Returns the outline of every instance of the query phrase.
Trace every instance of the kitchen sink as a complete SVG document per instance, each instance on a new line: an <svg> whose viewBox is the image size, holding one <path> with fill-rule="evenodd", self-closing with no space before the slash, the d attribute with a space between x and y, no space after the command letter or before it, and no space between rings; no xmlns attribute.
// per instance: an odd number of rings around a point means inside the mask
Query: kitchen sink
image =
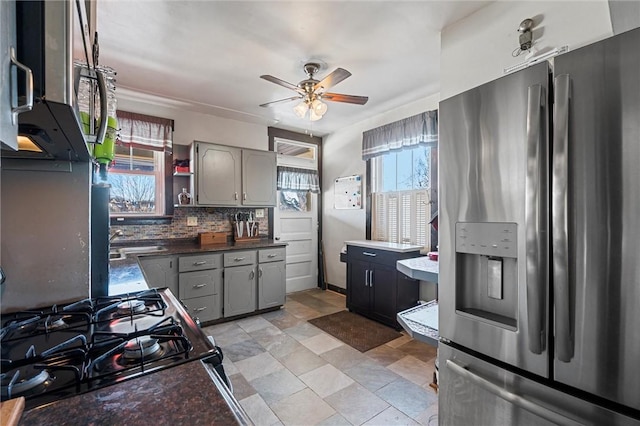
<svg viewBox="0 0 640 426"><path fill-rule="evenodd" d="M136 246L116 248L110 250L109 255L109 260L121 260L126 258L128 254L148 254L167 251L166 247L158 245L150 245L148 246Z"/></svg>

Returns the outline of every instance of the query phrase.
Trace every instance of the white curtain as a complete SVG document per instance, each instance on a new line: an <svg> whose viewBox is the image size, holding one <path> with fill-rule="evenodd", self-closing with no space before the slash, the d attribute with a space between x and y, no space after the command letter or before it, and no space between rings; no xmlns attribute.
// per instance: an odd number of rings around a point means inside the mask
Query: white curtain
<svg viewBox="0 0 640 426"><path fill-rule="evenodd" d="M124 111L118 110L117 115L119 129L118 144L128 146L157 151L172 152L172 144L173 120Z"/></svg>
<svg viewBox="0 0 640 426"><path fill-rule="evenodd" d="M411 147L419 144L423 144L435 147L438 141L438 129L437 110L429 111L372 129L363 133L362 152L362 159L366 161L374 157L393 151L401 150L406 147Z"/></svg>
<svg viewBox="0 0 640 426"><path fill-rule="evenodd" d="M319 193L320 191L319 180L317 171L313 170L279 166L277 176L277 190L285 190L308 191L315 193Z"/></svg>

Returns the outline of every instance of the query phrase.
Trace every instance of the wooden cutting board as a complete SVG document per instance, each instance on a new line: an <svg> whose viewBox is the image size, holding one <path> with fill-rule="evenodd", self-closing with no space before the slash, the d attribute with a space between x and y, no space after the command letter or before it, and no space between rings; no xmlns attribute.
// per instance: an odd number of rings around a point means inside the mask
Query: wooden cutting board
<svg viewBox="0 0 640 426"><path fill-rule="evenodd" d="M17 398L11 399L0 403L0 422L1 426L13 426L17 425L21 417L24 408L25 402L25 397L19 397Z"/></svg>

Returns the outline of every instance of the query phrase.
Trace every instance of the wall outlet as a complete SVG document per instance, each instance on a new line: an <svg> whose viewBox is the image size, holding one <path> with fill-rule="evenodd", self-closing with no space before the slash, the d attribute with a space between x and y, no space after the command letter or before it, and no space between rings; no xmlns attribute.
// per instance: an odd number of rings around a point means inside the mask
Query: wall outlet
<svg viewBox="0 0 640 426"><path fill-rule="evenodd" d="M187 217L187 226L197 226L198 222L197 221L197 217L189 217L191 216Z"/></svg>
<svg viewBox="0 0 640 426"><path fill-rule="evenodd" d="M256 209L255 212L255 217L258 218L264 218L264 209Z"/></svg>

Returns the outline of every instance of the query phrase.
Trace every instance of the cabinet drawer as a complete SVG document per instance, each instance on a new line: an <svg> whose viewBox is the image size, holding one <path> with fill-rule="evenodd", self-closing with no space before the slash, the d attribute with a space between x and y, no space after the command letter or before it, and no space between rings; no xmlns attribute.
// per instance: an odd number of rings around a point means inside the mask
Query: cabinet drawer
<svg viewBox="0 0 640 426"><path fill-rule="evenodd" d="M238 266L245 265L251 265L256 263L256 251L255 250L251 251L234 251L223 254L224 258L224 267Z"/></svg>
<svg viewBox="0 0 640 426"><path fill-rule="evenodd" d="M210 321L218 319L222 316L222 294L215 294L206 296L182 300L190 316L198 319L202 322Z"/></svg>
<svg viewBox="0 0 640 426"><path fill-rule="evenodd" d="M215 270L196 271L180 273L179 278L179 295L180 299L184 299L220 293L222 282L222 269L213 269Z"/></svg>
<svg viewBox="0 0 640 426"><path fill-rule="evenodd" d="M357 260L371 262L391 266L395 268L397 260L416 257L420 255L419 251L402 253L404 252L399 252L347 245L347 263L351 260Z"/></svg>
<svg viewBox="0 0 640 426"><path fill-rule="evenodd" d="M196 271L201 270L218 268L222 267L222 254L209 254L186 256L181 256L179 259L179 272Z"/></svg>
<svg viewBox="0 0 640 426"><path fill-rule="evenodd" d="M273 262L277 261L281 261L285 260L285 249L283 246L282 248L266 249L259 250L258 255L259 259L259 263Z"/></svg>

